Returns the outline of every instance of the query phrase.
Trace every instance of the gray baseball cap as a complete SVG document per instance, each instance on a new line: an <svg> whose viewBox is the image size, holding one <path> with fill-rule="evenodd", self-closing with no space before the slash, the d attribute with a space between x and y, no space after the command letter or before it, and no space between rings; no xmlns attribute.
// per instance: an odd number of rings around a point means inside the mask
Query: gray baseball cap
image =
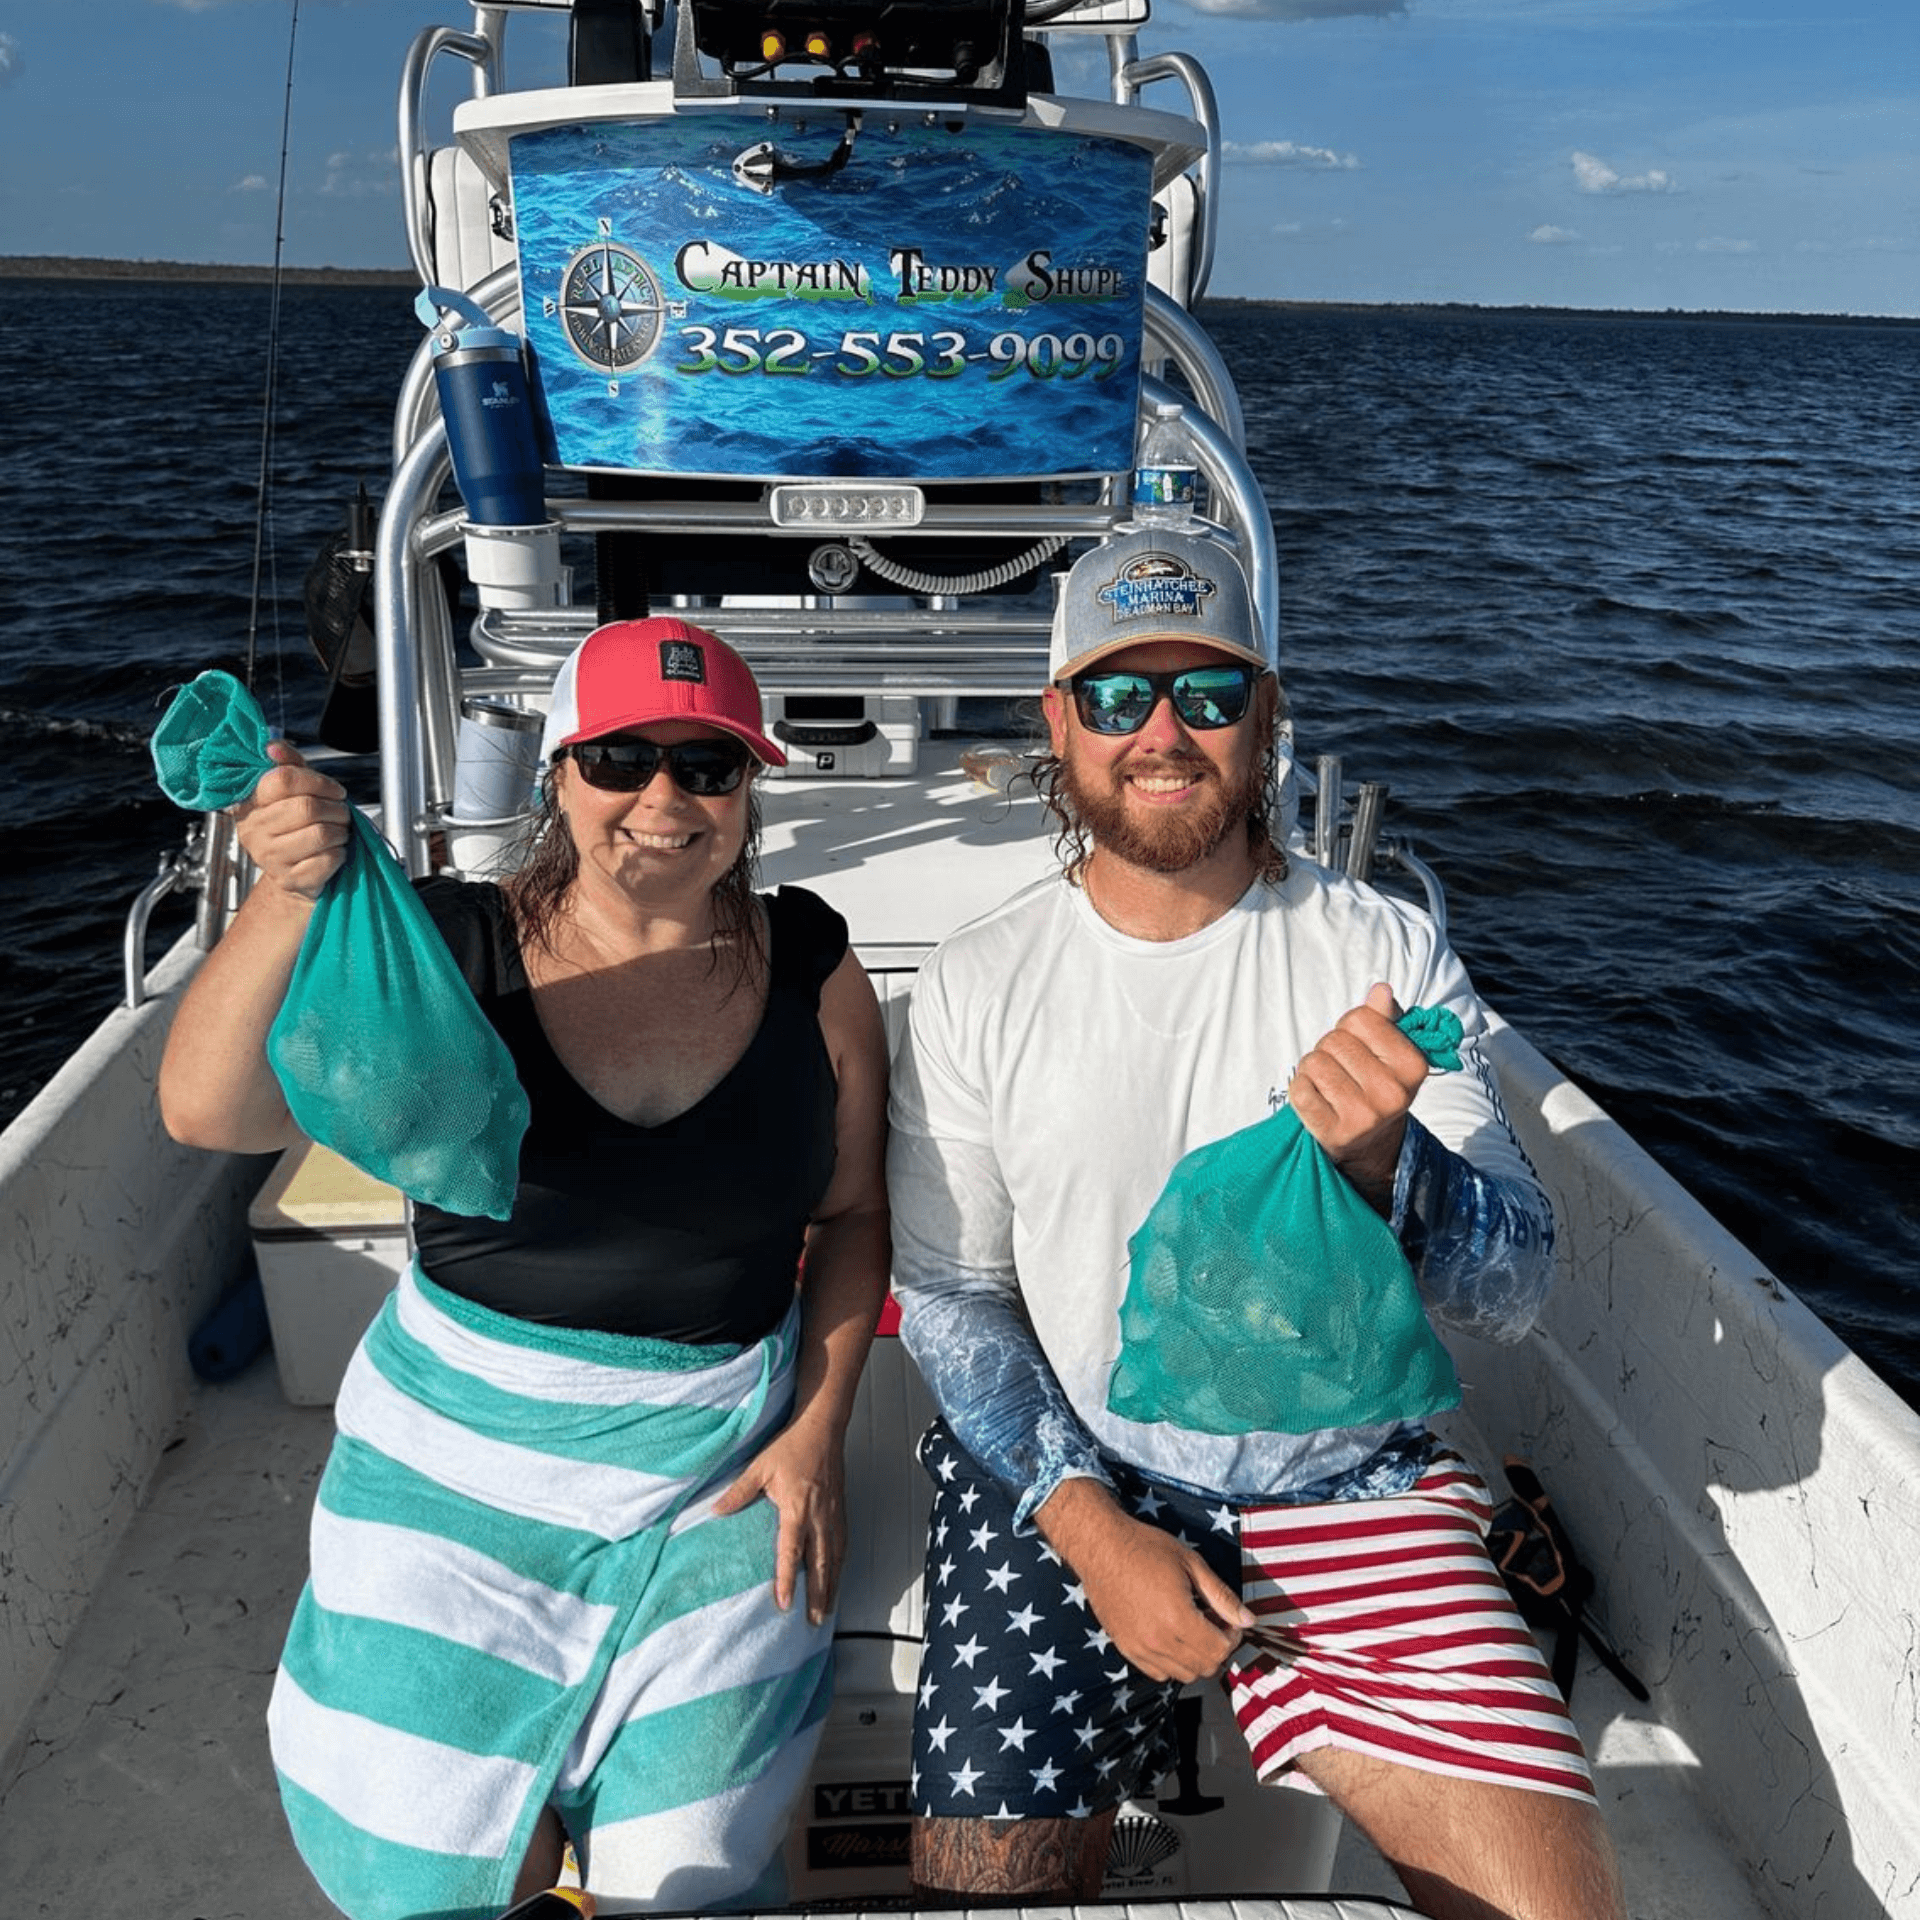
<svg viewBox="0 0 1920 1920"><path fill-rule="evenodd" d="M1148 527L1122 534L1083 554L1064 581L1054 615L1050 653L1050 678L1057 683L1080 673L1105 656L1126 647L1157 640L1188 640L1277 673L1275 641L1259 629L1243 570L1227 546L1209 535Z"/></svg>

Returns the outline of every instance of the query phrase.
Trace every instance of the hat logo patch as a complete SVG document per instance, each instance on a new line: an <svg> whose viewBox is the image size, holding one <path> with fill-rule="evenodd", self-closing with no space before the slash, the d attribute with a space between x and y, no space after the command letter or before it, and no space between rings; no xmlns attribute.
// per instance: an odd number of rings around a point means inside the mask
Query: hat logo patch
<svg viewBox="0 0 1920 1920"><path fill-rule="evenodd" d="M1193 573L1182 564L1162 556L1147 554L1134 560L1096 594L1097 599L1111 609L1115 624L1148 617L1196 620L1202 616L1205 601L1217 591L1216 581Z"/></svg>
<svg viewBox="0 0 1920 1920"><path fill-rule="evenodd" d="M703 650L695 643L682 639L660 641L660 676L663 682L685 682L704 684L706 680Z"/></svg>

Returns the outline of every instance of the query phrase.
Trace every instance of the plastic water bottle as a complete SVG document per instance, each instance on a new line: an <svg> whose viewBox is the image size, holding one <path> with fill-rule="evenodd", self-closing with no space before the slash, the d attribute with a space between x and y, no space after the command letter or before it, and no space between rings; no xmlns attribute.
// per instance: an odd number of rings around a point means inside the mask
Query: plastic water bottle
<svg viewBox="0 0 1920 1920"><path fill-rule="evenodd" d="M1195 504L1197 472L1192 443L1183 419L1183 409L1177 401L1158 401L1140 445L1131 494L1132 520L1135 526L1190 530L1196 526Z"/></svg>

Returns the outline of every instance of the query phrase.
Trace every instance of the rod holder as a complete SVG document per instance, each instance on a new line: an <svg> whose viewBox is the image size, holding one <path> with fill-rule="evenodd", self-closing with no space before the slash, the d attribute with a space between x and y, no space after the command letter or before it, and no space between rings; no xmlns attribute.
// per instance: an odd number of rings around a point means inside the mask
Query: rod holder
<svg viewBox="0 0 1920 1920"><path fill-rule="evenodd" d="M1313 857L1322 867L1335 868L1339 867L1340 819L1342 804L1343 766L1340 755L1324 754L1317 757L1315 765L1316 793L1314 824Z"/></svg>
<svg viewBox="0 0 1920 1920"><path fill-rule="evenodd" d="M1345 859L1345 870L1349 877L1363 882L1370 880L1389 788L1385 782L1363 782L1357 790Z"/></svg>

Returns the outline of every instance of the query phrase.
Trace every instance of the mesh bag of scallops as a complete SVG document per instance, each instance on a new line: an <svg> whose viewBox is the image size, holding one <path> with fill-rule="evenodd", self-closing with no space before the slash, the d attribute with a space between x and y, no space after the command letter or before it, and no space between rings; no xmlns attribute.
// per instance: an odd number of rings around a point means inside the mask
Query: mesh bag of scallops
<svg viewBox="0 0 1920 1920"><path fill-rule="evenodd" d="M1288 1107L1182 1158L1142 1225L1129 1240L1129 1279L1120 1314L1121 1348L1108 1387L1108 1409L1127 1418L1211 1433L1290 1432L1418 1419L1460 1401L1454 1365L1427 1318L1411 1269L1389 1224L1362 1199ZM1414 1008L1398 1023L1438 1070L1458 1070L1461 1024L1448 1008Z"/></svg>
<svg viewBox="0 0 1920 1920"><path fill-rule="evenodd" d="M347 854L309 919L286 996L268 1036L267 1054L296 1123L311 1138L408 1195L451 1212L505 1219L510 1212L529 1107L509 1056L391 851L366 817L353 808ZM176 693L153 735L151 750L160 787L177 805L196 810L228 807L247 798L271 766L265 719L251 693L229 673L209 669Z"/></svg>

